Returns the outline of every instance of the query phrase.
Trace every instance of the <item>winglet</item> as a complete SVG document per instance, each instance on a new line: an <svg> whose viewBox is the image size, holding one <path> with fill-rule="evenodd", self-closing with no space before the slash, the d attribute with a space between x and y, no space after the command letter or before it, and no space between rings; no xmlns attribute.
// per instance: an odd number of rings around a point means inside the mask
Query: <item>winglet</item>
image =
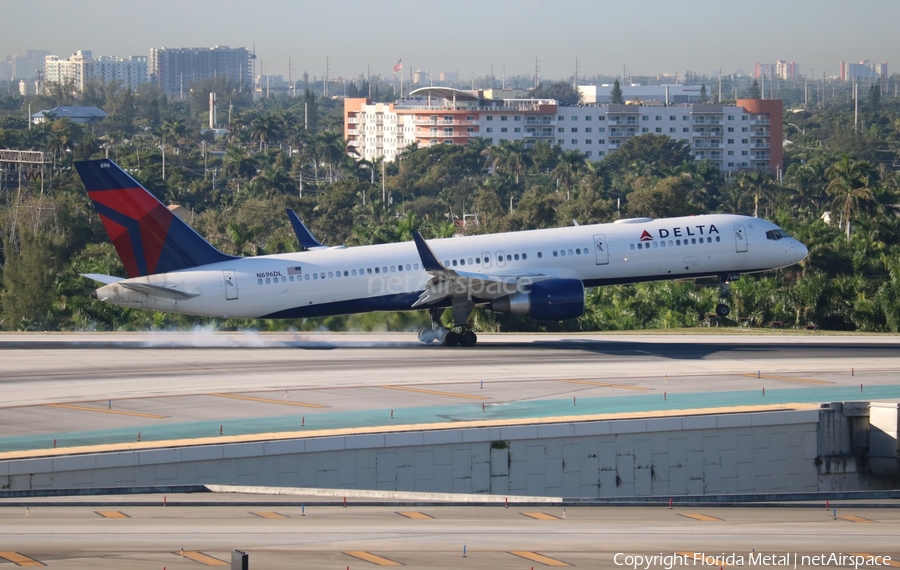
<svg viewBox="0 0 900 570"><path fill-rule="evenodd" d="M424 239L417 230L411 230L412 235L423 265L423 269L430 272L438 271L442 272L447 270L437 259L433 252L426 243Z"/></svg>
<svg viewBox="0 0 900 570"><path fill-rule="evenodd" d="M293 210L287 209L286 211L299 242L302 247L307 250L324 249L328 247L316 240L309 230L306 227Z"/></svg>

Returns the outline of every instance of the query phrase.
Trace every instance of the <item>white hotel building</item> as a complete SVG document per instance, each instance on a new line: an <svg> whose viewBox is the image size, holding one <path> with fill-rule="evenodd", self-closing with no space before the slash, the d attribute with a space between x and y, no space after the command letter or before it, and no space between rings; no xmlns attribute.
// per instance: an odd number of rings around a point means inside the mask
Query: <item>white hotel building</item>
<svg viewBox="0 0 900 570"><path fill-rule="evenodd" d="M427 87L412 92L410 97L395 104L373 103L361 98L345 99L344 132L347 143L355 148L361 158L394 160L403 149L414 142L423 147L435 144L465 144L472 138L483 137L495 145L504 140L525 142L526 147L542 140L565 149L583 152L589 160L598 160L617 149L630 138L644 134L660 134L689 143L696 160L708 159L722 171L761 168L774 171L782 165L782 102L778 100L738 100L736 105L690 103L663 105L604 104L560 107L555 100L525 99L485 100L473 92L447 88Z"/></svg>
<svg viewBox="0 0 900 570"><path fill-rule="evenodd" d="M133 56L126 58L122 58L110 56L101 56L95 59L90 50L79 50L68 59L63 59L55 55L46 55L44 66L44 82L48 84L63 84L70 81L78 92L83 92L86 84L92 82L104 84L114 81L118 81L125 87L133 89L139 85L148 82L148 58L144 56Z"/></svg>

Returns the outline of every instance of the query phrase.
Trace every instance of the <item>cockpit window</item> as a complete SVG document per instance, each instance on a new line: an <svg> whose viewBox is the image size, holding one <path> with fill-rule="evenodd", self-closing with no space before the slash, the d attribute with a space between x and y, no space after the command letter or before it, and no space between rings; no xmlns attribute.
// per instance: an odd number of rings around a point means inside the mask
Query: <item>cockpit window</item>
<svg viewBox="0 0 900 570"><path fill-rule="evenodd" d="M772 240L778 240L790 237L787 233L780 229L771 230L766 232L767 239Z"/></svg>

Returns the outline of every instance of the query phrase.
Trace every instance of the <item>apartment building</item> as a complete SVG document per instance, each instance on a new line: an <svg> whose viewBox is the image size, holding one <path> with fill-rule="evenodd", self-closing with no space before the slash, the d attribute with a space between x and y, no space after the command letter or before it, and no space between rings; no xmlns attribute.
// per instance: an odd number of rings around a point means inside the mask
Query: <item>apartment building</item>
<svg viewBox="0 0 900 570"><path fill-rule="evenodd" d="M840 81L867 80L873 80L886 79L888 76L888 62L876 63L866 59L857 63L840 62Z"/></svg>
<svg viewBox="0 0 900 570"><path fill-rule="evenodd" d="M356 149L361 158L393 160L409 145L415 143L421 148L437 144L465 144L473 138L482 137L494 145L504 141L523 141L527 147L543 140L566 150L578 150L591 160L599 160L618 149L629 139L644 134L656 134L687 142L697 160L708 159L722 171L760 168L774 171L782 165L782 102L778 100L738 100L735 105L714 104L626 105L602 104L565 107L550 99L524 99L486 100L477 93L446 88L422 88L411 93L411 97L393 104L372 102L361 98L345 99L344 130L346 142Z"/></svg>
<svg viewBox="0 0 900 570"><path fill-rule="evenodd" d="M256 57L245 48L230 48L226 46L216 46L209 48L152 48L149 60L149 74L151 83L161 88L169 95L186 96L193 82L215 77L223 76L243 86L253 85L253 71L252 60Z"/></svg>
<svg viewBox="0 0 900 570"><path fill-rule="evenodd" d="M77 91L82 92L86 83L94 82L103 83L118 81L124 86L131 88L148 81L148 58L144 56L132 56L125 58L110 56L101 56L95 59L90 50L79 50L67 59L63 59L55 55L46 55L44 63L44 82L49 83L62 83L73 82Z"/></svg>
<svg viewBox="0 0 900 570"><path fill-rule="evenodd" d="M798 78L800 76L799 65L793 61L789 62L784 60L779 60L774 63L756 63L755 76L757 79L764 78L768 80L780 79L787 80Z"/></svg>

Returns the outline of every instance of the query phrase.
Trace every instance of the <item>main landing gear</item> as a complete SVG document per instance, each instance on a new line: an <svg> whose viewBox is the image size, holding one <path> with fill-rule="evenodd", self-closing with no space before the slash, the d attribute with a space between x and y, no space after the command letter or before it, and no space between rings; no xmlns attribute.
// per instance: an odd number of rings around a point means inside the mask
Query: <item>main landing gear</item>
<svg viewBox="0 0 900 570"><path fill-rule="evenodd" d="M720 300L721 302L716 305L715 312L720 317L727 317L730 313L730 307L726 302L731 298L730 281L737 276L731 275L722 275L720 279L719 292Z"/></svg>
<svg viewBox="0 0 900 570"><path fill-rule="evenodd" d="M453 305L454 321L459 322L458 318L462 318L462 324L457 324L452 328L443 327L440 323L440 316L444 309L435 308L429 309L431 320L431 326L423 328L418 331L418 339L425 344L437 342L449 347L459 346L472 347L477 344L477 336L466 323L474 305L471 301L457 303L455 299Z"/></svg>

